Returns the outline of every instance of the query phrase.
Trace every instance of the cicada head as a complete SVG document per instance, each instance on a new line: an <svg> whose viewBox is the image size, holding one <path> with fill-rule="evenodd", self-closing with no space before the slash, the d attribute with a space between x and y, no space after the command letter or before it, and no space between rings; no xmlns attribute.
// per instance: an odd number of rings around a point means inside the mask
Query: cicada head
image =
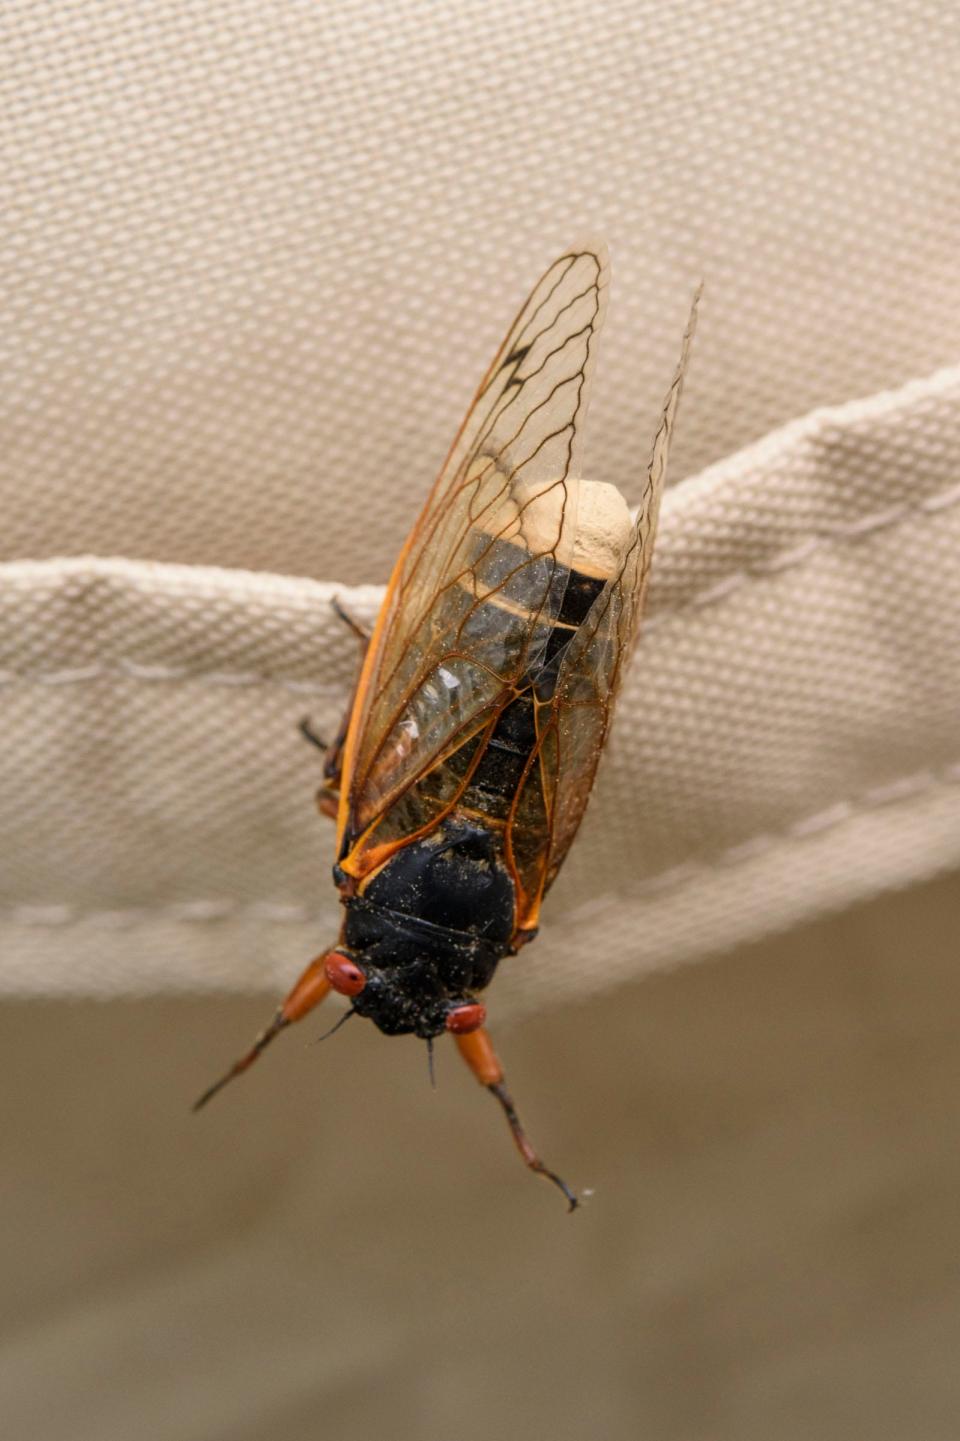
<svg viewBox="0 0 960 1441"><path fill-rule="evenodd" d="M331 988L351 999L353 1011L372 1020L385 1035L414 1034L423 1039L434 1039L446 1030L456 1034L465 1034L482 1026L486 1016L485 1008L470 995L460 992L452 995L444 981L443 970L429 957L402 966L377 964L375 960L342 946L326 955L324 971Z"/></svg>

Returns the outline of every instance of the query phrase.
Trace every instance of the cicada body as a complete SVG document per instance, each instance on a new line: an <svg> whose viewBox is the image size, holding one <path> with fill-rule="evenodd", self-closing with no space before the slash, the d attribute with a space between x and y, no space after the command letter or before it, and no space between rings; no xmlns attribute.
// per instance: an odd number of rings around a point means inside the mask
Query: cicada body
<svg viewBox="0 0 960 1441"><path fill-rule="evenodd" d="M523 306L487 374L423 509L394 567L344 726L327 753L321 809L337 818L335 878L345 910L339 942L308 967L254 1046L198 1104L251 1064L276 1033L337 989L386 1034L413 1033L429 1042L449 1030L474 1073L499 1098L525 1161L560 1187L573 1208L577 1197L538 1157L523 1132L486 1029L482 994L501 961L536 935L540 909L582 819L642 609L669 443L694 328L696 300L658 432L635 520L615 487L579 478L580 438L607 292L608 264L602 246L571 249L552 265Z"/></svg>

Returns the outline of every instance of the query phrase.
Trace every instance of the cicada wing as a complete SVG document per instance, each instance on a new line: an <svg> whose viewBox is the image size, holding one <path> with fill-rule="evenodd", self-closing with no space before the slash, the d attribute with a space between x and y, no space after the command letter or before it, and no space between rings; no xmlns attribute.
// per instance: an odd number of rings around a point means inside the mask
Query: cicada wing
<svg viewBox="0 0 960 1441"><path fill-rule="evenodd" d="M558 676L550 724L556 733L549 752L554 756L555 774L548 804L550 819L549 851L543 866L543 893L552 884L564 860L584 814L611 719L614 703L632 652L643 608L671 439L695 330L700 289L695 292L678 365L664 404L633 532L618 573L608 581L565 651ZM536 924L534 914L527 924Z"/></svg>
<svg viewBox="0 0 960 1441"><path fill-rule="evenodd" d="M536 665L563 599L576 525L578 444L606 297L607 263L602 247L582 247L566 253L551 266L520 311L479 390L424 509L397 560L366 659L345 748L339 827L341 865L351 874L362 875L405 839L431 826L468 783L468 773L516 683Z"/></svg>

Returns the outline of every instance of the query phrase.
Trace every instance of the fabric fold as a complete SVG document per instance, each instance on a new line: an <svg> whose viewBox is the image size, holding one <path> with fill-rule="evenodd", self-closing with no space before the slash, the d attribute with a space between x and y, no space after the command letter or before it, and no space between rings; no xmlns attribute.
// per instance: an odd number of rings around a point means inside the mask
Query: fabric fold
<svg viewBox="0 0 960 1441"><path fill-rule="evenodd" d="M497 979L498 1012L558 1000L718 950L960 862L960 367L879 396L812 413L669 491L664 508L648 616L583 831L545 909L541 940ZM0 566L0 704L5 742L0 760L0 990L8 994L116 995L178 990L276 988L335 933L339 915L328 873L332 836L312 805L319 760L296 732L306 712L320 730L336 725L356 663L356 643L329 606L335 592L360 613L373 614L380 592L302 578L84 556Z"/></svg>

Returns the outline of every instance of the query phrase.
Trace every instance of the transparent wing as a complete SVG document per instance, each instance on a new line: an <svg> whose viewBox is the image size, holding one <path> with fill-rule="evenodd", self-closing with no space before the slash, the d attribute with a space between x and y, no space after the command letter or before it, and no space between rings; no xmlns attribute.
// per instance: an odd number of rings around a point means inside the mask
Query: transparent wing
<svg viewBox="0 0 960 1441"><path fill-rule="evenodd" d="M463 790L501 711L543 653L568 580L567 565L576 532L578 443L606 298L607 262L602 246L584 246L569 251L550 267L522 308L481 385L430 496L397 561L367 655L345 748L339 824L341 866L352 875L363 875L412 834L429 829Z"/></svg>
<svg viewBox="0 0 960 1441"><path fill-rule="evenodd" d="M546 788L542 805L549 818L549 840L545 855L532 857L524 887L530 909L520 922L525 926L535 925L539 901L557 875L582 820L610 722L613 705L632 651L643 607L671 438L694 334L700 293L699 288L694 297L677 368L665 401L631 541L619 571L606 583L563 655L549 717L543 727L544 762L539 771ZM517 808L518 822L537 806L535 800L520 797ZM532 850L529 842L524 848L522 833L513 843L516 851Z"/></svg>

